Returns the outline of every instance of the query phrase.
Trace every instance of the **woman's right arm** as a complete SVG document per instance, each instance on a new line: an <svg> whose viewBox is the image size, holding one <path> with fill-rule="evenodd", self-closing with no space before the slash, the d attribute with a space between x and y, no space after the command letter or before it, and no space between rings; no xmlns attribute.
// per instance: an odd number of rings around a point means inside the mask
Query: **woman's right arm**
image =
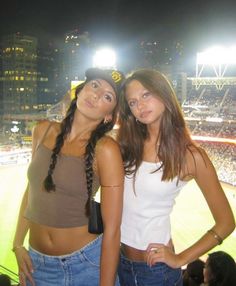
<svg viewBox="0 0 236 286"><path fill-rule="evenodd" d="M24 218L24 213L27 205L28 197L28 185L27 188L23 196L19 213L16 230L14 239L13 244L13 250L15 254L18 266L19 277L21 285L25 286L25 277L27 277L31 283L33 286L34 284L33 279L31 274L33 271L33 266L27 250L23 246L26 234L27 234L29 227L28 220Z"/></svg>
<svg viewBox="0 0 236 286"><path fill-rule="evenodd" d="M31 274L33 271L33 265L27 250L23 246L26 235L29 229L29 224L28 220L24 216L25 211L28 201L28 199L29 183L23 196L20 208L17 224L15 235L13 242L13 250L15 254L18 266L19 276L21 285L24 286L26 285L25 278L26 278L30 281L32 285L35 285ZM32 159L36 150L41 138L43 131L48 124L49 123L44 122L40 123L33 129L32 134Z"/></svg>

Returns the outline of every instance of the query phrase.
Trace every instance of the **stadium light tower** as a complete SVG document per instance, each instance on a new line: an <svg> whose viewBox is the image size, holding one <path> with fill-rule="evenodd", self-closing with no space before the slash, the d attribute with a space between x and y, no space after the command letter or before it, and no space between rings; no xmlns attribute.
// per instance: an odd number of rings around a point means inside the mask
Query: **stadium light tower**
<svg viewBox="0 0 236 286"><path fill-rule="evenodd" d="M228 66L232 65L236 65L236 45L228 48L220 46L216 46L208 49L204 52L197 53L196 70L196 77L191 79L193 84L197 90L201 86L211 85L215 85L217 89L221 90L224 85L236 85L236 77L226 77L225 74ZM211 67L215 73L215 77L202 77L202 73L205 67Z"/></svg>
<svg viewBox="0 0 236 286"><path fill-rule="evenodd" d="M107 68L116 69L116 57L115 53L112 49L106 48L102 49L97 51L96 52L93 58L93 66L96 67L103 68Z"/></svg>
<svg viewBox="0 0 236 286"><path fill-rule="evenodd" d="M214 47L210 48L204 52L197 53L197 58L196 77L200 77L203 70L206 65L213 67L215 73L217 77L223 77L225 73L228 66L229 65L235 65L236 63L236 46L228 48L227 48L219 46L218 47Z"/></svg>

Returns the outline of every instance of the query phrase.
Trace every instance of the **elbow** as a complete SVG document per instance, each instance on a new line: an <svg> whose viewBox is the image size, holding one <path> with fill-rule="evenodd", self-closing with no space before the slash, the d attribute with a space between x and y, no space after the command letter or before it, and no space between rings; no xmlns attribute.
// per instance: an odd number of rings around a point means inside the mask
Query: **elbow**
<svg viewBox="0 0 236 286"><path fill-rule="evenodd" d="M235 229L236 225L235 220L233 214L232 217L228 223L224 223L226 229L225 233L226 231L226 237L230 235Z"/></svg>
<svg viewBox="0 0 236 286"><path fill-rule="evenodd" d="M232 214L230 226L231 226L231 232L229 233L231 233L235 230L236 224L233 212Z"/></svg>
<svg viewBox="0 0 236 286"><path fill-rule="evenodd" d="M235 230L236 224L234 217L231 224L230 234L231 233Z"/></svg>
<svg viewBox="0 0 236 286"><path fill-rule="evenodd" d="M115 242L116 241L120 241L120 227L105 227L104 230L103 236L106 238Z"/></svg>

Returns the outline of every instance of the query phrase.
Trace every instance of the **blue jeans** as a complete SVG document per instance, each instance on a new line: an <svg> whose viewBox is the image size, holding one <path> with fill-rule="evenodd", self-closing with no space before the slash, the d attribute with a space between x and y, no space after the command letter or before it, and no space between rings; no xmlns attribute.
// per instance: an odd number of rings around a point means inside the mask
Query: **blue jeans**
<svg viewBox="0 0 236 286"><path fill-rule="evenodd" d="M79 250L70 254L66 255L58 256L51 256L43 254L29 247L29 254L32 260L34 268L33 278L35 282L36 286L94 286L99 285L100 270L100 258L101 250L102 234L100 236ZM117 278L116 286L120 285ZM27 280L27 286L31 285Z"/></svg>
<svg viewBox="0 0 236 286"><path fill-rule="evenodd" d="M182 286L182 273L181 269L174 269L163 263L156 263L153 267L148 266L145 262L134 262L128 259L121 254L120 262L118 271L119 275L120 285L123 286Z"/></svg>

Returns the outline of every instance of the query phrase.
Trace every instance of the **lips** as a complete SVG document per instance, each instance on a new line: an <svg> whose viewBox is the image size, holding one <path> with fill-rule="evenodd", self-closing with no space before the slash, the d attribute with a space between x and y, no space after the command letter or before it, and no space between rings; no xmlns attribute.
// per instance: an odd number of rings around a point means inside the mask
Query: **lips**
<svg viewBox="0 0 236 286"><path fill-rule="evenodd" d="M90 101L87 99L84 100L84 101L87 107L88 106L90 108L95 108L94 104Z"/></svg>
<svg viewBox="0 0 236 286"><path fill-rule="evenodd" d="M141 119L145 119L151 112L152 111L145 111L141 113L140 112L140 117Z"/></svg>

